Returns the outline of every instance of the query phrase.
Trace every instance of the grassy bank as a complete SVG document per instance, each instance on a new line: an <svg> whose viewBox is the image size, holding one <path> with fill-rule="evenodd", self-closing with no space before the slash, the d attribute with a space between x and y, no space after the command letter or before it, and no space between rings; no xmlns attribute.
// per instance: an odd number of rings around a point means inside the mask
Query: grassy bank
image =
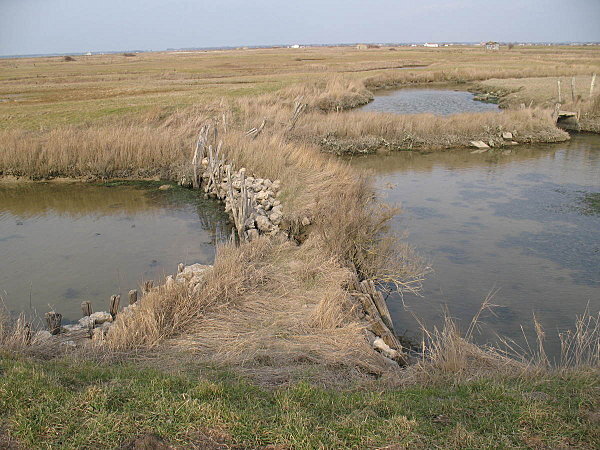
<svg viewBox="0 0 600 450"><path fill-rule="evenodd" d="M579 114L579 121L582 131L600 132L600 89L596 83L595 88L590 98L590 91L592 75L588 73L583 75L574 73L563 76L554 76L525 78L489 79L477 84L477 89L486 92L493 92L500 97L500 105L505 108L516 108L520 105L531 105L548 109L552 109L559 103L562 110L575 112ZM559 94L558 82L560 83L560 99Z"/></svg>
<svg viewBox="0 0 600 450"><path fill-rule="evenodd" d="M163 446L172 445L181 448L343 448L372 448L388 446L395 448L494 448L502 447L537 448L597 448L600 444L598 428L600 379L597 373L555 374L541 378L515 377L413 386L391 389L377 382L334 390L299 382L275 389L261 388L226 371L207 368L184 369L175 374L129 364L103 366L92 363L72 364L68 360L34 361L22 358L6 357L0 361L0 408L3 412L0 422L0 444L7 446L10 441L32 448L60 446L64 448L114 448L131 443L143 436L154 435Z"/></svg>

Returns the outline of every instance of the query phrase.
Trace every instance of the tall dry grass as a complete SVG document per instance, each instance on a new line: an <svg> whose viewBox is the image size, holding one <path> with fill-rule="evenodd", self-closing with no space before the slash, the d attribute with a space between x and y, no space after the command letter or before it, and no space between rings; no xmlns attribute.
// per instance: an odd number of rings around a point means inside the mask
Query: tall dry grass
<svg viewBox="0 0 600 450"><path fill-rule="evenodd" d="M312 365L361 367L365 371L379 373L385 369L386 362L371 350L364 336L364 325L357 319L344 287L349 279L351 273L326 254L312 241L301 246L262 238L240 246L226 245L219 247L214 267L207 275L200 291L194 295L182 287L161 288L145 296L134 313L119 316L107 337L106 344L115 351L158 347L191 353L203 361L249 368L267 367L274 374L308 364Z"/></svg>
<svg viewBox="0 0 600 450"><path fill-rule="evenodd" d="M309 115L299 122L296 132L304 136L314 136L320 139L322 146L329 151L336 153L367 153L379 148L390 150L431 149L442 149L468 146L471 140L495 141L499 144L499 136L502 131L511 131L517 141L522 143L535 142L555 142L568 139L568 134L556 128L555 122L550 111L538 109L502 111L498 113L469 113L446 116L435 116L431 114L408 115L386 114L370 112L344 112L318 116Z"/></svg>
<svg viewBox="0 0 600 450"><path fill-rule="evenodd" d="M496 345L481 346L475 343L475 332L480 328L482 312L491 311L497 306L492 303L494 292L489 294L474 315L466 330L462 330L447 309L444 313L444 321L441 327L428 328L418 319L423 335L421 344L422 352L418 362L408 369L404 382L437 382L444 380L454 383L470 379L497 377L538 376L550 373L560 373L572 371L589 371L596 372L600 370L600 313L594 316L587 310L575 319L574 328L558 334L561 344L560 353L557 359L549 359L546 350L546 332L543 326L534 315L529 325L533 328L535 335L535 342L529 342L525 334L519 341L500 336Z"/></svg>

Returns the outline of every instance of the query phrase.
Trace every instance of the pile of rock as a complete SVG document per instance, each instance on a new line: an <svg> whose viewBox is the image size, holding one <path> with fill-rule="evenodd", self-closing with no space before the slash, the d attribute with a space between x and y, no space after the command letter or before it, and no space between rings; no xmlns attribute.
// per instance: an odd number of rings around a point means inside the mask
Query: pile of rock
<svg viewBox="0 0 600 450"><path fill-rule="evenodd" d="M250 240L254 239L261 234L268 234L272 236L285 234L280 228L283 218L283 206L279 199L281 191L281 181L251 176L246 176L246 169L242 168L233 173L231 166L223 163L223 167L216 170L212 167L208 158L203 158L202 165L205 169L202 174L202 184L205 188L207 195L217 198L225 203L225 210L231 217L242 236Z"/></svg>

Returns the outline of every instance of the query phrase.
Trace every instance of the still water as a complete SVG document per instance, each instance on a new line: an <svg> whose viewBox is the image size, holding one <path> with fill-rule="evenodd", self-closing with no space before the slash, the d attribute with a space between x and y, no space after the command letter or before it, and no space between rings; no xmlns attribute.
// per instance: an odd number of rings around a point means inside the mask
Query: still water
<svg viewBox="0 0 600 450"><path fill-rule="evenodd" d="M430 327L441 324L444 305L465 329L488 293L497 291L492 302L498 305L494 314L484 314L482 331L476 338L481 342L494 342L496 333L516 340L526 348L521 325L525 328L525 334L531 342L533 313L541 321L547 332L548 351L555 357L559 351L557 333L573 327L575 316L584 312L588 303L592 314L600 311L600 211L591 205L590 200L600 195L600 135L576 135L570 142L536 147L516 147L509 155L496 153L472 154L467 150L456 150L424 154L405 152L382 156L353 158L353 166L373 172L381 197L391 203L401 204L404 211L392 224L396 230L409 233L407 239L426 259L433 269L424 284L423 297L404 295L404 307L399 297L388 301L398 331L417 338L419 327L412 312Z"/></svg>
<svg viewBox="0 0 600 450"><path fill-rule="evenodd" d="M425 89L405 88L398 90L379 91L373 101L360 108L364 111L384 112L402 114L414 114L429 113L439 115L449 115L458 113L500 111L497 105L474 100L474 95L470 92L448 89Z"/></svg>
<svg viewBox="0 0 600 450"><path fill-rule="evenodd" d="M83 300L91 300L95 310L107 310L109 296L120 293L126 299L128 290L137 288L143 280L159 280L174 272L179 262L211 264L214 258L216 241L230 234L227 218L215 202L197 198L197 193L178 188L160 192L155 185L141 187L129 185L111 187L81 184L28 183L24 184L0 184L0 297L10 312L42 315L51 308L63 314L65 322L76 320L81 316L80 305Z"/></svg>

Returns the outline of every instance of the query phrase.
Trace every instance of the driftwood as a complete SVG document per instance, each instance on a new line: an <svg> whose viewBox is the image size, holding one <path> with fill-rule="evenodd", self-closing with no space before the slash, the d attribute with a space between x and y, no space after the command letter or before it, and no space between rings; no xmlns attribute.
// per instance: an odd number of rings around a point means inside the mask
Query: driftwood
<svg viewBox="0 0 600 450"><path fill-rule="evenodd" d="M206 125L202 127L197 140L195 149L192 160L192 169L193 173L192 186L195 190L199 188L199 183L198 164L202 159L204 155L204 149L206 145L208 138L209 127L210 126Z"/></svg>
<svg viewBox="0 0 600 450"><path fill-rule="evenodd" d="M290 124L288 128L288 131L292 131L295 126L298 119L301 114L305 109L307 107L307 103L301 103L301 98L295 102L294 112L290 121Z"/></svg>
<svg viewBox="0 0 600 450"><path fill-rule="evenodd" d="M376 288L373 281L369 280L365 280L360 283L360 290L371 297L376 308L383 321L389 330L393 331L393 325L390 313L384 298L382 294Z"/></svg>
<svg viewBox="0 0 600 450"><path fill-rule="evenodd" d="M56 335L61 331L62 314L53 311L45 313L45 317L49 333L50 332L52 335Z"/></svg>
<svg viewBox="0 0 600 450"><path fill-rule="evenodd" d="M261 133L265 126L267 121L266 117L258 128L255 127L247 131L245 134L248 137L255 138Z"/></svg>

